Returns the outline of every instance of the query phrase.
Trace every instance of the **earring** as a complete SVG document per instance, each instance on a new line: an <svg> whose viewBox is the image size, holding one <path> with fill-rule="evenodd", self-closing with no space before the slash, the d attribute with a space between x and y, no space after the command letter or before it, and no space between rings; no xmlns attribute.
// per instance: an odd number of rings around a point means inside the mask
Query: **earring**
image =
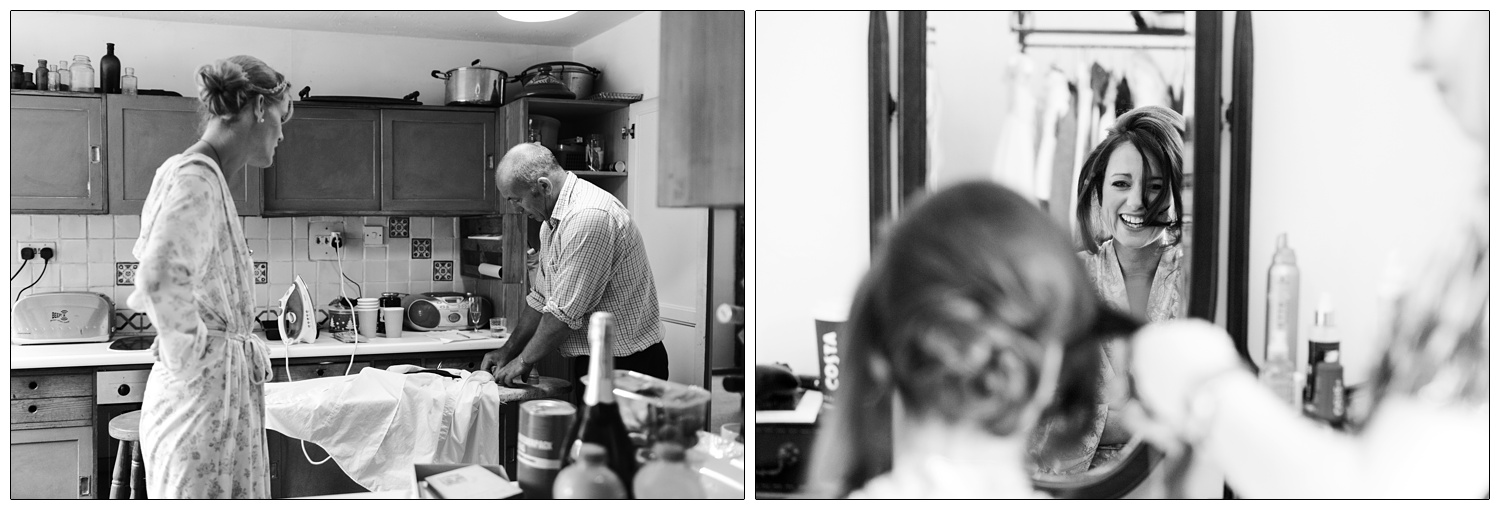
<svg viewBox="0 0 1500 510"><path fill-rule="evenodd" d="M264 118L263 117L259 117L261 118L258 118L258 123L262 123L264 122Z"/></svg>

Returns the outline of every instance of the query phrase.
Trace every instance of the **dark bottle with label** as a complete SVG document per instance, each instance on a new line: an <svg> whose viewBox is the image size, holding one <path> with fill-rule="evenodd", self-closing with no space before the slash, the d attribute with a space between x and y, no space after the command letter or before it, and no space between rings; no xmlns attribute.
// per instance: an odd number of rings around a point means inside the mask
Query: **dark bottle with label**
<svg viewBox="0 0 1500 510"><path fill-rule="evenodd" d="M623 422L613 392L613 358L611 346L614 332L613 315L608 312L596 312L591 316L588 326L588 335L590 346L589 372L587 376L583 410L568 437L574 439L564 462L579 460L579 450L584 442L599 445L605 449L608 460L606 464L621 480L633 480L636 473L636 451ZM632 492L629 484L625 484L627 494Z"/></svg>
<svg viewBox="0 0 1500 510"><path fill-rule="evenodd" d="M107 54L100 59L100 78L101 92L108 94L117 94L121 93L120 86L121 69L119 60L114 54L114 43L107 43Z"/></svg>
<svg viewBox="0 0 1500 510"><path fill-rule="evenodd" d="M38 90L48 90L49 80L49 75L47 67L47 61L44 59L38 59L38 65L34 73L34 79Z"/></svg>

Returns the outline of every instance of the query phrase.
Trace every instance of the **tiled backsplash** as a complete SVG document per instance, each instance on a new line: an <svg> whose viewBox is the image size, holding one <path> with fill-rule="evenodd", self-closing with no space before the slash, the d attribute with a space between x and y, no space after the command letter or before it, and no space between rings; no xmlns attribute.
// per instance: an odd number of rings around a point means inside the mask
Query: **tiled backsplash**
<svg viewBox="0 0 1500 510"><path fill-rule="evenodd" d="M297 274L309 285L315 305L322 306L340 296L340 283L351 298L360 292L340 275L339 271L361 286L365 297L377 297L383 292L463 291L465 279L453 270L459 253L457 235L458 219L451 217L323 217L287 218L241 217L242 225L256 267L254 291L258 309L275 305ZM16 299L18 292L36 282L26 294L55 291L89 291L112 297L117 308L127 308L126 300L134 288L134 274L139 262L131 253L140 229L140 215L11 215L12 274L22 267L18 246L24 242L55 242L58 249L44 272L41 258L32 259L11 282L10 299ZM341 262L308 260L308 223L312 221L343 221L346 243ZM365 246L361 227L368 225L389 226L384 246Z"/></svg>

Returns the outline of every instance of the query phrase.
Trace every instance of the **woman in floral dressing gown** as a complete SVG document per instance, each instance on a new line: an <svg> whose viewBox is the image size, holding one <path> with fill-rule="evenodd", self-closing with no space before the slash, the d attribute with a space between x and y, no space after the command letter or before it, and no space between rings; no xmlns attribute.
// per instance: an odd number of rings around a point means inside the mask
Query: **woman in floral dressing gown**
<svg viewBox="0 0 1500 510"><path fill-rule="evenodd" d="M251 255L226 180L248 169L269 166L293 106L285 77L254 57L237 56L200 67L196 74L202 108L207 118L203 137L181 154L171 157L157 170L142 212L141 233L132 251L140 263L129 307L146 312L159 333L151 351L156 358L142 408L141 439L149 495L155 498L269 498L271 494L265 435L263 385L272 375L266 345L251 333L254 301Z"/></svg>

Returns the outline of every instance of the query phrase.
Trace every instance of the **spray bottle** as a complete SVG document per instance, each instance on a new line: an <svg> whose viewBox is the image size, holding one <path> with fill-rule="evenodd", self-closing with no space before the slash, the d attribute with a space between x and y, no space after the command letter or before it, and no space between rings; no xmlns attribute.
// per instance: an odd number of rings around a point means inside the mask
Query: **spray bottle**
<svg viewBox="0 0 1500 510"><path fill-rule="evenodd" d="M1298 299L1300 280L1294 251L1288 246L1287 235L1283 232L1277 238L1277 248L1268 272L1266 319L1266 334L1264 360L1259 376L1262 383L1270 387L1277 397L1291 406L1297 406L1299 386L1295 384L1296 371L1294 363L1295 358Z"/></svg>

